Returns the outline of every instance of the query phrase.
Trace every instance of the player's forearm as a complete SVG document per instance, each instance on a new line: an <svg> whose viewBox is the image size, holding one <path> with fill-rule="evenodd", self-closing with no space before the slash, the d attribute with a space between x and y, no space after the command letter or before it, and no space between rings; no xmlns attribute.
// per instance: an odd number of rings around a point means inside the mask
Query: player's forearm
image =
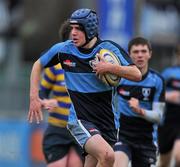
<svg viewBox="0 0 180 167"><path fill-rule="evenodd" d="M153 110L144 110L143 108L144 115L141 116L148 121L152 122L153 123L160 123L163 117L164 113L165 103L154 103L153 106Z"/></svg>
<svg viewBox="0 0 180 167"><path fill-rule="evenodd" d="M111 73L112 73L119 76L120 77L122 77L126 79L136 81L140 81L142 77L142 75L140 71L135 65L125 66L121 66L113 64L111 71Z"/></svg>
<svg viewBox="0 0 180 167"><path fill-rule="evenodd" d="M39 84L40 80L41 72L42 67L39 60L35 62L32 69L31 73L30 82L30 98L32 99L36 98L39 98Z"/></svg>

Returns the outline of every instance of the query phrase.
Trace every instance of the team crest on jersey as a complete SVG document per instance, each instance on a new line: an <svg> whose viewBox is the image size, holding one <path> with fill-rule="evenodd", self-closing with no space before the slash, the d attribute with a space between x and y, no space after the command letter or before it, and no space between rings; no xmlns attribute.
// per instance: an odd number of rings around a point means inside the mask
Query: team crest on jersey
<svg viewBox="0 0 180 167"><path fill-rule="evenodd" d="M151 89L149 88L142 88L142 95L145 97L142 99L146 101L149 100L150 92L151 94Z"/></svg>
<svg viewBox="0 0 180 167"><path fill-rule="evenodd" d="M76 63L71 61L72 60L66 59L68 60L64 60L63 63L65 65L66 65L70 67L75 67L76 65Z"/></svg>

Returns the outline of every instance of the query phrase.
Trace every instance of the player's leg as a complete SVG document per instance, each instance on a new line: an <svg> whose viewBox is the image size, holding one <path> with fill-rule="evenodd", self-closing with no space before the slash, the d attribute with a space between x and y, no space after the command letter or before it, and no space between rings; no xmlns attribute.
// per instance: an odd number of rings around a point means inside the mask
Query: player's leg
<svg viewBox="0 0 180 167"><path fill-rule="evenodd" d="M97 166L102 167L113 167L114 161L114 152L111 146L105 141L101 135L97 134L89 138L85 145L85 148L86 152L94 157L98 160L98 162Z"/></svg>
<svg viewBox="0 0 180 167"><path fill-rule="evenodd" d="M128 145L120 143L122 142L117 142L114 147L115 155L115 160L114 167L128 167L129 162L131 158L131 152L128 146Z"/></svg>
<svg viewBox="0 0 180 167"><path fill-rule="evenodd" d="M44 146L43 148L43 152L46 160L47 166L48 167L57 167L61 166L62 167L66 167L67 165L68 155L67 157L68 153L67 155L69 149L63 148L63 146L61 145L51 145L50 147Z"/></svg>
<svg viewBox="0 0 180 167"><path fill-rule="evenodd" d="M67 167L68 154L70 147L70 145L71 141L68 136L69 135L69 131L65 128L58 127L50 125L49 125L44 134L43 141L43 153L48 167L59 167L59 166L63 167Z"/></svg>
<svg viewBox="0 0 180 167"><path fill-rule="evenodd" d="M114 167L128 167L129 162L129 158L128 158L127 154L121 151L117 151L116 153L115 151L115 160Z"/></svg>
<svg viewBox="0 0 180 167"><path fill-rule="evenodd" d="M85 162L84 167L96 167L97 163L97 159L88 154L85 158Z"/></svg>
<svg viewBox="0 0 180 167"><path fill-rule="evenodd" d="M68 154L67 167L83 167L83 163L82 156L79 155L74 147L71 147Z"/></svg>
<svg viewBox="0 0 180 167"><path fill-rule="evenodd" d="M160 155L159 160L158 167L169 167L170 165L172 152L170 150L170 152L163 154Z"/></svg>
<svg viewBox="0 0 180 167"><path fill-rule="evenodd" d="M160 154L158 167L169 167L171 161L172 155L173 146L176 134L177 133L175 128L171 125L165 124L167 125L159 126L158 130L158 134L159 150Z"/></svg>
<svg viewBox="0 0 180 167"><path fill-rule="evenodd" d="M180 138L176 140L174 144L173 151L173 156L175 160L175 167L180 167Z"/></svg>
<svg viewBox="0 0 180 167"><path fill-rule="evenodd" d="M112 167L114 162L114 152L110 145L106 142L100 134L99 130L92 123L85 121L79 121L75 123L69 123L68 125L68 129L69 129L71 133L82 148L84 148L87 153L96 158L100 167ZM93 132L92 130L93 128Z"/></svg>
<svg viewBox="0 0 180 167"><path fill-rule="evenodd" d="M68 156L64 156L64 157L58 160L51 162L47 164L47 167L61 167L59 166L63 167L66 167L67 166L67 162Z"/></svg>

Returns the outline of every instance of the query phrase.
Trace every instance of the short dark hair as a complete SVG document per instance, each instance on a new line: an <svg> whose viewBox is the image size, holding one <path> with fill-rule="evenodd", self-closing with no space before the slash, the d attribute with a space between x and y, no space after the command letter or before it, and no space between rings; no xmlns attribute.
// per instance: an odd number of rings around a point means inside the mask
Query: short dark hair
<svg viewBox="0 0 180 167"><path fill-rule="evenodd" d="M60 40L64 42L64 41L68 40L70 35L71 29L69 20L65 20L61 25L59 31L59 36Z"/></svg>
<svg viewBox="0 0 180 167"><path fill-rule="evenodd" d="M152 48L150 42L146 39L142 37L137 37L133 38L133 39L129 41L128 46L128 51L129 53L133 45L147 45L150 51L152 50Z"/></svg>

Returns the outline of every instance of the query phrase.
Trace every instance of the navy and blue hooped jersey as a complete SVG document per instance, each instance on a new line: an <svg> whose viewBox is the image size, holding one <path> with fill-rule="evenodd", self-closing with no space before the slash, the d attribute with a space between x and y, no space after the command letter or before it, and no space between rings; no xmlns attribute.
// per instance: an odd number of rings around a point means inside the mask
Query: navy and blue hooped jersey
<svg viewBox="0 0 180 167"><path fill-rule="evenodd" d="M120 84L117 88L118 104L118 111L120 115L119 124L120 122L120 134L134 138L135 138L136 135L137 140L149 139L151 143L153 139L157 138L156 133L157 125L154 124L142 118L136 113L131 109L128 103L128 102L132 96L133 97L139 100L139 104L141 108L148 110L152 110L153 101L154 102L164 102L165 98L165 90L164 81L162 77L156 72L150 69L143 77L141 81L137 82L127 80L122 78L120 82Z"/></svg>
<svg viewBox="0 0 180 167"><path fill-rule="evenodd" d="M166 85L166 91L179 91L180 93L180 66L171 66L173 67L169 67L165 69L162 73L163 78L165 79ZM178 106L178 104L174 104L169 102L166 102L166 109L165 122L166 120L169 124L170 122L174 124L174 123L178 123L179 125L180 111L180 101Z"/></svg>
<svg viewBox="0 0 180 167"><path fill-rule="evenodd" d="M40 59L41 64L45 67L51 66L60 62L65 72L65 79L67 88L73 105L71 105L69 118L69 122L74 121L75 112L77 115L78 119L87 120L85 121L93 122L96 126L107 130L114 129L115 124L114 121L114 115L112 107L112 87L105 85L102 81L97 78L90 65L90 61L94 59L97 53L102 49L107 49L114 53L119 58L122 65L128 65L132 63L128 56L123 53L122 49L118 48L118 45L110 41L101 41L99 40L93 48L89 50L81 50L76 47L70 39L68 41L54 45L50 50L43 55Z"/></svg>

